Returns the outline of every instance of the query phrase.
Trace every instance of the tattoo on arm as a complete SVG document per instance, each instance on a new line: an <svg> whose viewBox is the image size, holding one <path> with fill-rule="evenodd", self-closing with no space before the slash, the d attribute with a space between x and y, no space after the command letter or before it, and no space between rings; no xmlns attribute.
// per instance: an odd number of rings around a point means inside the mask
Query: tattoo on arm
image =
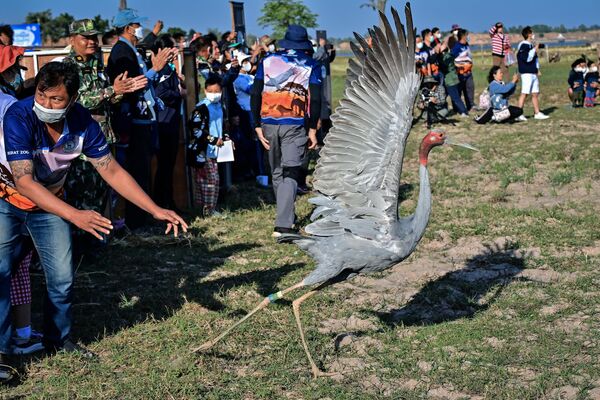
<svg viewBox="0 0 600 400"><path fill-rule="evenodd" d="M112 155L113 154L109 153L108 154L100 158L94 159L95 158L90 158L89 160L95 168L95 169L99 171L102 170L106 170L113 159Z"/></svg>
<svg viewBox="0 0 600 400"><path fill-rule="evenodd" d="M22 177L26 175L33 175L33 160L20 160L18 161L13 161L9 162L13 177L15 182L16 182Z"/></svg>

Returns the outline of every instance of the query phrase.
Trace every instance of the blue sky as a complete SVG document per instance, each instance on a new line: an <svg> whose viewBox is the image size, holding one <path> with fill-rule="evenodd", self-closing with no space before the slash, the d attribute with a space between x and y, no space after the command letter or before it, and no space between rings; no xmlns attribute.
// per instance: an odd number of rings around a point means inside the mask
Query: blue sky
<svg viewBox="0 0 600 400"><path fill-rule="evenodd" d="M502 20L507 26L543 23L553 26L563 24L569 28L583 23L589 25L599 23L600 9L600 0L581 0L577 1L551 0L501 0L497 1L483 0L416 0L412 2L415 24L419 30L425 27L439 26L443 30L448 30L454 22L474 31L483 31L498 20ZM137 10L152 21L162 19L167 27L174 26L206 32L208 28L217 28L222 31L230 28L229 0L128 0L128 6ZM319 29L327 29L329 37L350 37L353 31L365 32L368 27L377 23L376 14L369 9L359 7L366 0L304 0L305 4L314 12L318 14ZM0 17L0 22L9 23L22 23L27 12L51 9L54 16L66 11L78 18L82 18L99 14L110 21L116 12L119 0L14 0L9 7L3 7ZM254 34L270 31L259 27L256 21L259 16L264 0L245 0L245 9L247 31ZM405 2L397 0L389 0L388 4L401 8Z"/></svg>

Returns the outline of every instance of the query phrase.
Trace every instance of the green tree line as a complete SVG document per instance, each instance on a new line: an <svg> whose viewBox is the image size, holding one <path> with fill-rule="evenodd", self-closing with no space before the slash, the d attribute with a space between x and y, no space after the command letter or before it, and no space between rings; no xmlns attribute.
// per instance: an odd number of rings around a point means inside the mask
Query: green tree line
<svg viewBox="0 0 600 400"><path fill-rule="evenodd" d="M576 27L568 28L563 24L554 27L549 25L543 24L530 25L534 32L541 33L557 32L561 33L587 31L596 30L600 30L600 25L594 24L589 26L582 24ZM509 33L521 33L521 32L525 26L520 25L507 28Z"/></svg>

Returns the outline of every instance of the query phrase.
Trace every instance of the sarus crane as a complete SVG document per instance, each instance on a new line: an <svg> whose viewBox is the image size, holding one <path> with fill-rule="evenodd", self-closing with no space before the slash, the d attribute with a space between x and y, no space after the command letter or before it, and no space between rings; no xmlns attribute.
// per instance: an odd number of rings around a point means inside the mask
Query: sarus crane
<svg viewBox="0 0 600 400"><path fill-rule="evenodd" d="M396 33L384 14L380 13L383 29L376 26L369 30L371 45L362 37L355 33L357 44L351 43L355 58L349 61L344 97L332 118L333 126L327 136L315 169L313 185L318 195L308 201L316 206L311 216L312 222L304 228L307 235L283 235L277 240L294 243L313 257L317 264L312 273L295 285L268 296L253 310L218 336L195 349L196 352L210 349L230 332L257 312L292 291L309 286L314 288L293 301L293 310L304 349L314 377L330 375L319 369L313 360L304 336L300 315L300 304L325 287L351 278L357 275L383 271L399 263L411 254L424 234L431 213L431 192L427 166L428 156L432 148L445 144L455 144L475 150L471 145L451 142L444 132L430 131L422 141L419 148L419 166L420 186L415 214L400 218L398 211L400 179L407 140L412 124L414 102L422 79L415 71L414 51L416 31L413 26L410 4L405 5L406 31L396 10L391 10Z"/></svg>

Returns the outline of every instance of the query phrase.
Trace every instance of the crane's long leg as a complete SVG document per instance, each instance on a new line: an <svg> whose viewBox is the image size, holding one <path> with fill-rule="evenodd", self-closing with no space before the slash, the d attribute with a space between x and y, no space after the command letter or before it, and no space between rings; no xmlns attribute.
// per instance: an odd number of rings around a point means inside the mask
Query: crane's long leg
<svg viewBox="0 0 600 400"><path fill-rule="evenodd" d="M331 376L335 374L330 373L326 373L320 370L314 362L307 345L304 334L300 317L300 304L323 288L329 285L329 283L325 283L294 300L292 304L295 317L304 349L311 367L313 378L316 378L324 376Z"/></svg>
<svg viewBox="0 0 600 400"><path fill-rule="evenodd" d="M197 348L193 349L193 352L196 352L208 350L225 337L234 329L243 323L253 315L257 312L266 307L270 303L275 301L281 298L289 292L294 290L305 286L304 281L276 293L270 295L266 297L251 311L245 316L237 322L232 325L221 334L215 338L211 340L206 342Z"/></svg>

